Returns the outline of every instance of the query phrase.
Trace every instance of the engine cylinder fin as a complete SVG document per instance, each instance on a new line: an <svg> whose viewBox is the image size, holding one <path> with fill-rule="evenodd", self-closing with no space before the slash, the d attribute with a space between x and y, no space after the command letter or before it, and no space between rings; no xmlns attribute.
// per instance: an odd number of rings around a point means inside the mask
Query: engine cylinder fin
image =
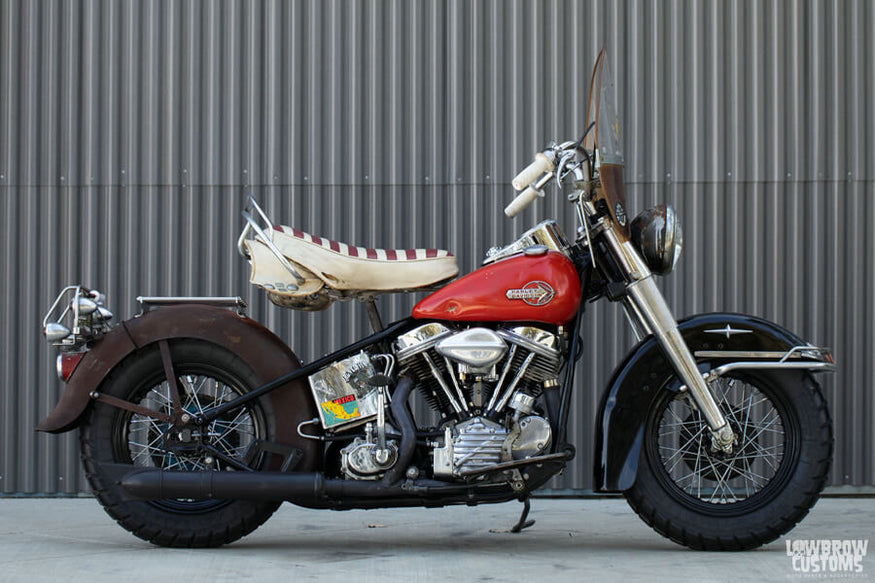
<svg viewBox="0 0 875 583"><path fill-rule="evenodd" d="M440 371L435 364L434 360L427 353L423 353L422 356L426 361L431 372L439 384L444 393L444 395L457 415L463 411L462 405L460 405L447 384Z"/></svg>
<svg viewBox="0 0 875 583"><path fill-rule="evenodd" d="M408 339L399 352L399 361L405 371L409 371L418 381L418 390L432 408L440 413L443 418L453 417L461 419L469 415L469 403L475 403L474 387L478 387L477 402L483 405L485 410L494 412L500 409L499 404L513 379L517 379L515 390L523 390L534 397L539 394L545 381L553 381L558 378L561 365L561 354L557 348L559 341L555 335L539 328L525 327L499 329L495 332L508 343L509 348L501 360L494 364L492 375L498 372L498 382L489 379L488 375L469 370L436 350L436 340L454 337L453 332L442 326L434 329L423 327L422 338Z"/></svg>
<svg viewBox="0 0 875 583"><path fill-rule="evenodd" d="M440 385L428 366L427 362L422 357L417 357L410 361L404 371L417 380L417 390L433 410L440 412L447 412L451 410L451 406L447 400ZM439 369L445 365L440 360L434 363ZM446 371L441 371L442 376Z"/></svg>

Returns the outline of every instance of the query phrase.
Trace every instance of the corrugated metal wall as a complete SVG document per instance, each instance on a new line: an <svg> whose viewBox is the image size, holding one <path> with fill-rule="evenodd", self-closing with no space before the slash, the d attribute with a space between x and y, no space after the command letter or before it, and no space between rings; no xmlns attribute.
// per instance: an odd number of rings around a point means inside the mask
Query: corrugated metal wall
<svg viewBox="0 0 875 583"><path fill-rule="evenodd" d="M76 435L44 436L32 431L60 394L51 351L39 336L39 321L56 292L70 281L104 289L117 316L131 317L139 294L241 294L252 303L251 313L289 341L304 359L312 359L366 333L366 316L357 305L336 305L322 314L291 313L273 307L247 284L247 264L234 253L245 187L249 187L278 220L318 234L367 246L436 246L454 250L466 271L476 267L488 246L509 240L540 218L557 217L570 232L573 218L557 195L512 221L502 218L511 176L548 140L576 137L582 128L590 68L600 46L608 46L621 103L631 210L665 200L677 206L686 228L686 249L677 273L663 283L668 299L679 316L710 310L742 311L769 318L835 350L840 371L824 381L838 431L832 484L873 485L875 452L872 447L875 271L875 107L875 6L870 2L773 2L383 1L201 2L1 0L0 9L0 298L2 383L0 393L0 493L75 493L88 489L79 471ZM613 305L597 305L585 325L589 349L579 376L573 418L579 458L554 489L589 489L594 411L601 387L632 342L624 321ZM411 299L383 299L387 319L403 317Z"/></svg>

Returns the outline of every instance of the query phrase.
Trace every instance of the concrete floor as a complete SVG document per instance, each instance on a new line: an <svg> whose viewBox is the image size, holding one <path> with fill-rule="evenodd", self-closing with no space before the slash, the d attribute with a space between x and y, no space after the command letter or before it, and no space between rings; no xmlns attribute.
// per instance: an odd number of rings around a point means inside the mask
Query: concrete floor
<svg viewBox="0 0 875 583"><path fill-rule="evenodd" d="M254 581L306 580L323 581L524 581L534 583L562 581L785 581L838 578L839 574L807 575L794 572L783 538L763 548L743 553L708 553L691 551L662 538L640 520L622 500L535 499L531 516L538 524L518 535L503 532L516 521L521 504L515 503L467 508L382 510L339 512L302 509L286 504L259 530L235 544L211 550L179 550L154 547L121 530L102 510L94 499L0 499L0 582L63 581L67 582ZM875 498L829 498L821 500L808 517L785 538L796 539L870 539L875 533ZM875 560L869 555L863 561L863 572L852 576L856 581L875 580Z"/></svg>

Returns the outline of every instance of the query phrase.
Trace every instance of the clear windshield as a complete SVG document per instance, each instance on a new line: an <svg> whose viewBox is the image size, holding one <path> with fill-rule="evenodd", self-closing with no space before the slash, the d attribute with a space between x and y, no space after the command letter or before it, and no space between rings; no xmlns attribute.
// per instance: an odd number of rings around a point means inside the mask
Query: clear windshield
<svg viewBox="0 0 875 583"><path fill-rule="evenodd" d="M595 122L594 128L587 136L583 146L590 151L598 151L598 163L624 165L620 135L620 121L616 105L615 89L605 49L601 49L593 70L590 88L586 127Z"/></svg>
<svg viewBox="0 0 875 583"><path fill-rule="evenodd" d="M617 228L616 232L622 241L629 237L625 190L623 175L624 160L622 152L620 136L620 122L615 99L615 90L605 51L603 48L597 59L592 76L587 114L587 129L594 121L594 125L583 145L587 150L596 152L596 163L600 185L596 190L595 198L605 202Z"/></svg>

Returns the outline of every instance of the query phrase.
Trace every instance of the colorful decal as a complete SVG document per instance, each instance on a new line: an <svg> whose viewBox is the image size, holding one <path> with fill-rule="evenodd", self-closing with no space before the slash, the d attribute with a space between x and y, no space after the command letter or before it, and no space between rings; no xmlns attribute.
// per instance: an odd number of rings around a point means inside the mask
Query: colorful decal
<svg viewBox="0 0 875 583"><path fill-rule="evenodd" d="M376 414L376 407L378 391L368 385L368 380L376 373L368 356L363 352L328 366L309 377L314 400L319 406L320 415L324 428L328 429L348 424L359 423Z"/></svg>
<svg viewBox="0 0 875 583"><path fill-rule="evenodd" d="M522 288L516 289L511 289L506 291L506 298L509 300L522 300L527 304L533 306L542 306L547 304L554 298L555 294L554 290L548 283L541 281L533 281L525 284Z"/></svg>
<svg viewBox="0 0 875 583"><path fill-rule="evenodd" d="M326 426L333 426L339 423L356 419L360 417L360 413L356 396L353 394L342 397L321 403L322 411Z"/></svg>

